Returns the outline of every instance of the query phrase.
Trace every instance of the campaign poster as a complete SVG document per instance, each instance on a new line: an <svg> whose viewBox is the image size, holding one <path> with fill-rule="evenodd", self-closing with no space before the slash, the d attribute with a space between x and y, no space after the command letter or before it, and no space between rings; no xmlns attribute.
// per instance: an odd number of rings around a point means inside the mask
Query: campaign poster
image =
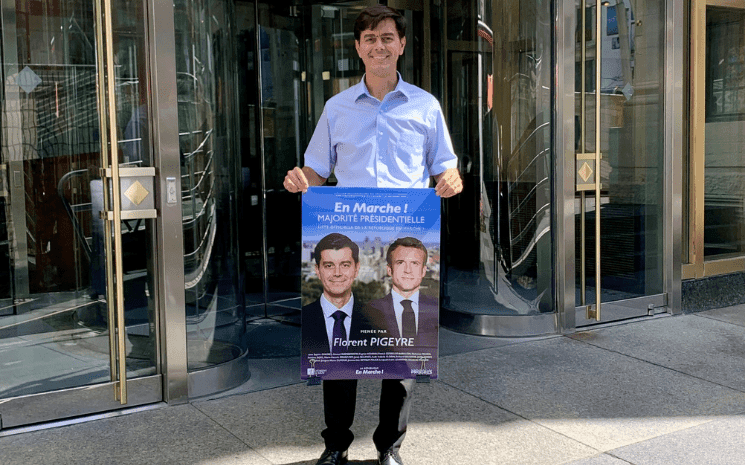
<svg viewBox="0 0 745 465"><path fill-rule="evenodd" d="M301 377L319 379L402 379L423 376L437 379L439 323L440 235L441 224L440 199L433 189L406 189L311 187L302 197L302 348Z"/></svg>

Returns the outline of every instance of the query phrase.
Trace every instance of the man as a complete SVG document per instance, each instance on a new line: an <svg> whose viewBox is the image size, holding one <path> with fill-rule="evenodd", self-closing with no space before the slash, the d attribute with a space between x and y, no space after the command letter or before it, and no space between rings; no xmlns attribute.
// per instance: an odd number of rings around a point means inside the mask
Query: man
<svg viewBox="0 0 745 465"><path fill-rule="evenodd" d="M439 309L437 299L420 293L420 286L426 273L427 249L421 241L412 237L398 238L388 248L386 256L388 274L392 279L392 292L382 298L369 302L368 307L365 311L371 324L377 328L386 328L390 337L399 337L414 338L415 352L423 352L436 349L438 336L438 319ZM403 347L408 351L409 347Z"/></svg>
<svg viewBox="0 0 745 465"><path fill-rule="evenodd" d="M432 95L402 80L396 69L398 58L404 53L406 21L398 11L381 4L363 10L356 20L354 30L356 51L364 64L366 73L359 83L328 100L305 154L305 166L288 171L283 185L289 192L305 192L309 186L323 185L333 170L340 187L424 188L429 186L430 176L436 180L435 192L442 197L450 197L461 192L463 187L457 167L457 162L439 103ZM347 450L353 439L350 428L353 422L356 397L357 380L331 380L323 382L326 428L323 432L326 448L316 465L344 465L347 461ZM376 436L379 465L402 465L398 451L406 431L414 380L402 380L383 380L380 404L380 422L378 428L382 433Z"/></svg>
<svg viewBox="0 0 745 465"><path fill-rule="evenodd" d="M360 338L360 330L368 327L362 311L362 303L355 299L352 290L352 286L359 273L359 247L344 234L332 233L321 239L314 249L315 271L322 283L323 293L319 299L303 307L302 312L302 344L303 358L309 354L324 353L341 353L348 352L350 348L341 343Z"/></svg>

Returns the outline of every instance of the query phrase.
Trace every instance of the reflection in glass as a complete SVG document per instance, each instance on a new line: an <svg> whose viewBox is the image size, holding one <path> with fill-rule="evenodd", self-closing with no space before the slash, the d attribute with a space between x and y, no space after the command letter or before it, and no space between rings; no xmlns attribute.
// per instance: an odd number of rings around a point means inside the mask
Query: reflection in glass
<svg viewBox="0 0 745 465"><path fill-rule="evenodd" d="M595 117L596 113L595 94L597 90L594 75L598 61L595 50L596 41L601 40L600 70L601 158L600 170L601 192L600 208L601 300L605 302L662 293L662 257L664 129L664 47L665 1L635 3L624 0L608 5L601 4L601 31L595 31L596 2L588 2L585 55L587 73L583 87L580 77L575 100L576 152L594 153L596 145ZM575 202L576 305L595 303L595 216L596 208L594 189L586 195L584 207L578 192ZM582 303L581 208L586 212L585 241L585 279L586 301ZM577 34L575 45L576 70L581 70L582 52L581 34ZM581 103L581 88L586 92L585 109Z"/></svg>
<svg viewBox="0 0 745 465"><path fill-rule="evenodd" d="M706 259L723 258L742 255L745 249L745 145L742 141L745 134L745 11L737 9L707 7L706 15L705 134L704 254Z"/></svg>
<svg viewBox="0 0 745 465"><path fill-rule="evenodd" d="M298 321L300 305L300 199L298 195L287 192L282 185L285 174L292 167L303 164L303 154L327 99L359 82L364 72L354 46L353 23L363 6L359 1L340 6L318 2L319 4L289 8L259 3L259 58L261 74L261 113L263 125L263 153L265 164L267 281L266 285L267 315L287 321ZM328 183L332 185L336 182L332 176Z"/></svg>
<svg viewBox="0 0 745 465"><path fill-rule="evenodd" d="M235 74L232 30L233 16L232 3L222 0L180 1L174 3L176 33L179 141L181 158L181 187L182 193L188 368L192 371L232 360L246 352L243 298L239 272L237 222L239 181L236 143L234 78Z"/></svg>
<svg viewBox="0 0 745 465"><path fill-rule="evenodd" d="M328 1L290 7L259 3L259 65L261 72L261 114L263 125L263 154L265 162L267 284L266 293L268 316L290 322L299 321L301 277L300 197L285 190L281 184L287 171L303 163L303 155L327 100L336 94L358 83L365 71L354 46L354 22L365 2L348 2L343 4ZM410 38L406 52L399 62L399 70L405 80L421 86L423 76L421 42L415 36L424 32L422 11L402 11L408 22L407 34ZM333 174L327 184L335 185Z"/></svg>
<svg viewBox="0 0 745 465"><path fill-rule="evenodd" d="M300 196L286 191L282 185L286 171L303 163L303 154L327 100L337 93L357 84L363 75L363 68L354 46L353 24L365 2L309 2L292 6L267 2L258 3L258 32L254 25L254 2L236 2L236 19L241 139L244 203L240 231L246 277L249 356L253 358L286 357L300 354L300 331L301 285L301 263ZM424 75L421 40L409 40L406 54L399 60L399 71L407 81L420 85ZM407 36L424 35L422 11L403 11L409 22ZM328 184L336 184L332 174ZM255 83L261 83L260 89L255 89Z"/></svg>
<svg viewBox="0 0 745 465"><path fill-rule="evenodd" d="M0 355L0 398L4 398L110 381L104 240L103 225L98 213L102 208L100 117L97 109L96 72L96 26L92 3L60 2L55 9L35 8L36 3L17 0L14 15L3 15L2 34L4 61L2 69L2 188L0 192ZM121 160L148 165L150 152L145 133L127 128L137 114L146 128L147 103L141 84L147 75L142 7L114 1L116 106ZM155 347L151 271L151 222L124 221L122 227L126 333L126 359L129 378L155 373Z"/></svg>
<svg viewBox="0 0 745 465"><path fill-rule="evenodd" d="M259 89L257 89L258 75L255 64L256 52L255 4L251 2L236 2L235 7L235 30L237 57L238 104L240 161L243 198L239 229L241 252L243 257L246 311L248 317L264 316L264 286L263 229L262 225L263 207L262 178L263 169L258 138L259 130L259 122L257 107Z"/></svg>
<svg viewBox="0 0 745 465"><path fill-rule="evenodd" d="M493 2L455 2L448 10L444 61L448 76L444 106L465 186L463 193L445 203L444 211L446 268L443 273L443 307L463 312L499 315L526 315L553 311L550 198L551 186L551 56L552 46L551 7L549 2Z"/></svg>

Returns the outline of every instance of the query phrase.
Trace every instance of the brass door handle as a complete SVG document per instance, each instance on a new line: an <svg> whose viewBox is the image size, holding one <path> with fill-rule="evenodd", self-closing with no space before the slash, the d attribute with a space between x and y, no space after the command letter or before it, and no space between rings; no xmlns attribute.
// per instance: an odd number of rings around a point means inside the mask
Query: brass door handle
<svg viewBox="0 0 745 465"><path fill-rule="evenodd" d="M101 166L105 169L110 169L110 176L103 176L104 218L104 228L106 255L107 294L111 382L115 382L115 397L122 404L127 404L126 349L123 285L122 281L123 275L121 229L121 202L117 128L115 74L113 42L112 7L111 0L95 0L96 28L97 55L98 95L98 106L101 130ZM105 113L108 118L108 126L106 120Z"/></svg>

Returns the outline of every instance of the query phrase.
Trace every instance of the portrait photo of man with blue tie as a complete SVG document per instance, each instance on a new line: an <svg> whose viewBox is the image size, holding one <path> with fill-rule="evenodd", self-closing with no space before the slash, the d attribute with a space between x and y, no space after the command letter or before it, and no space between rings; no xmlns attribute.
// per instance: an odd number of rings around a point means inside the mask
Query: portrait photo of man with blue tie
<svg viewBox="0 0 745 465"><path fill-rule="evenodd" d="M314 249L315 271L323 286L323 291L319 299L302 307L302 347L303 357L325 353L338 354L354 351L357 347L348 345L350 340L356 341L361 339L361 330L369 327L363 314L363 304L353 295L352 287L360 269L358 245L345 235L338 233L331 233L321 239Z"/></svg>

